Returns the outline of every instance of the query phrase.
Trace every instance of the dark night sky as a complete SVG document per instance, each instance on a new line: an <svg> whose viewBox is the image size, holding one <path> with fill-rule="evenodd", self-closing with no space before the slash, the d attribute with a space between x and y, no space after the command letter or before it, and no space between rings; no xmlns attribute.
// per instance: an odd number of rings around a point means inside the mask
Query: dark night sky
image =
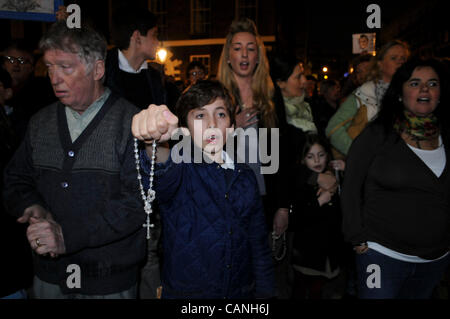
<svg viewBox="0 0 450 319"><path fill-rule="evenodd" d="M381 31L367 28L366 19L371 14L366 12L367 6L372 3L378 4L381 8L381 14L382 28L388 25L401 15L407 14L418 4L427 4L433 2L442 2L435 0L402 0L398 1L390 0L306 0L275 0L276 12L269 10L270 14L277 14L277 19L281 26L278 31L274 30L270 34L276 34L282 47L292 52L296 51L297 55L304 57L306 47L308 60L313 62L316 67L334 60L341 71L347 68L346 64L353 56L351 52L351 39L353 33L370 32L376 32L378 36ZM107 0L70 0L80 4L83 8L82 13L87 19L92 21L108 37L108 16L103 9L107 4ZM43 28L35 22L26 21L25 28L28 40L37 43ZM2 29L8 34L10 29L1 28L10 22L3 19L0 23L0 34L3 38ZM188 9L190 1L184 0ZM119 1L126 2L125 0L112 0L116 3ZM231 0L212 0L216 1L233 1ZM260 23L265 20L260 17ZM146 0L141 3L147 4Z"/></svg>
<svg viewBox="0 0 450 319"><path fill-rule="evenodd" d="M390 22L402 12L403 8L408 8L403 4L407 3L411 4L413 1L365 1L348 0L344 1L310 1L306 2L300 1L291 2L283 1L281 9L285 16L286 14L288 23L294 34L296 27L301 31L308 29L309 37L308 35L309 42L319 44L324 50L336 48L343 48L348 46L342 42L351 41L351 33L366 32L373 32L374 29L369 29L366 25L366 19L371 14L366 12L367 4L374 3L379 5L381 9L381 13L382 27Z"/></svg>
<svg viewBox="0 0 450 319"><path fill-rule="evenodd" d="M379 36L379 29L369 29L366 24L367 17L371 14L366 12L367 6L372 3L379 4L381 11L381 28L389 24L412 6L418 0L387 1L381 0L364 1L366 0L324 1L311 0L309 1L283 1L277 4L280 14L280 18L285 37L283 46L289 50L297 50L297 55L304 57L304 48L307 47L307 58L313 63L313 67L324 64L329 64L331 59L337 63L337 67L342 70L347 61L352 58L352 33L375 32Z"/></svg>

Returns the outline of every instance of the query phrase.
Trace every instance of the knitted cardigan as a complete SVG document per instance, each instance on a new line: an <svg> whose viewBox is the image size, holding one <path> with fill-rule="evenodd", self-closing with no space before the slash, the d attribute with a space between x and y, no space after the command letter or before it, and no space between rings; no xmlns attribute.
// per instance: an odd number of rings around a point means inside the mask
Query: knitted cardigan
<svg viewBox="0 0 450 319"><path fill-rule="evenodd" d="M25 208L37 203L49 210L53 218L61 227L67 253L55 259L42 256L35 256L35 273L41 280L59 285L64 294L72 293L101 295L115 293L128 289L136 283L138 272L138 264L145 256L145 237L142 226L145 219L142 202L139 197L137 178L133 149L133 140L130 129L132 117L137 111L135 107L112 93L101 109L81 135L72 144L63 105L58 102L43 109L31 119L25 139L5 171L5 200L9 212L17 216L21 216ZM70 289L66 283L68 276L72 274L66 270L70 264L79 265L81 273L81 288Z"/></svg>

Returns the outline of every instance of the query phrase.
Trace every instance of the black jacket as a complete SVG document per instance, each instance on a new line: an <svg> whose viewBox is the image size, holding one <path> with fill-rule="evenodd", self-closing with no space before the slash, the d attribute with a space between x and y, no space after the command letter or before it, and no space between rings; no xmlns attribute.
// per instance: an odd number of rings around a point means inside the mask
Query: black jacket
<svg viewBox="0 0 450 319"><path fill-rule="evenodd" d="M342 192L343 227L346 239L354 245L367 241L376 242L390 249L406 254L421 257L425 259L434 259L439 257L449 250L450 242L450 151L449 139L442 137L447 159L445 168L440 177L436 176L396 133L385 134L382 126L374 122L365 129L353 142L347 157L345 177Z"/></svg>
<svg viewBox="0 0 450 319"><path fill-rule="evenodd" d="M300 253L291 261L295 264L321 271L325 271L326 258L328 257L330 261L330 266L332 270L336 269L340 262L340 255L342 251L344 242L341 227L341 212L338 194L335 194L330 202L320 206L317 200L317 186L311 185L307 182L310 170L303 165L297 165L292 173L293 185L290 189L292 207L292 211L289 216L289 231L294 232L294 236L293 247Z"/></svg>
<svg viewBox="0 0 450 319"><path fill-rule="evenodd" d="M147 69L141 72L145 72L145 76L152 98L148 101L147 105L152 104L160 105L163 104L167 105L172 111L179 96L179 90L171 83L162 79L161 73L149 65ZM123 97L133 104L139 106L135 101L135 97L124 89L124 84L120 75L118 52L117 47L107 52L106 64L105 85L109 87L111 91Z"/></svg>

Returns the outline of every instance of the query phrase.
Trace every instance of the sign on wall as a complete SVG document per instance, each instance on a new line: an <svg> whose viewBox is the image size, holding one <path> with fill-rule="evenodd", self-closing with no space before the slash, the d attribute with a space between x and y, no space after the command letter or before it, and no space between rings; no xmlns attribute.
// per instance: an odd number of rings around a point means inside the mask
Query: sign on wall
<svg viewBox="0 0 450 319"><path fill-rule="evenodd" d="M352 53L354 54L358 54L365 53L374 54L375 52L376 37L376 33L360 33L356 34L352 35L353 42L352 40L353 46Z"/></svg>
<svg viewBox="0 0 450 319"><path fill-rule="evenodd" d="M9 19L22 20L26 20L47 21L52 22L56 20L55 14L58 10L59 6L63 6L63 0L0 0L0 18Z"/></svg>

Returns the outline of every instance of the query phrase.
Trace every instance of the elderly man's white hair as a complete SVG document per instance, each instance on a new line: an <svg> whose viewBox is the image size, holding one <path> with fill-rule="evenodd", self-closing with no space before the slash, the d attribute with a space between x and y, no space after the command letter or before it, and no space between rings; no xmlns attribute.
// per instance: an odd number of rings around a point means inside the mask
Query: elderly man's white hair
<svg viewBox="0 0 450 319"><path fill-rule="evenodd" d="M107 44L105 38L93 29L88 27L76 28L67 28L65 21L54 23L41 39L39 45L40 50L44 53L48 50L57 49L65 52L77 54L86 66L87 73L91 72L92 68L96 61L106 59Z"/></svg>

